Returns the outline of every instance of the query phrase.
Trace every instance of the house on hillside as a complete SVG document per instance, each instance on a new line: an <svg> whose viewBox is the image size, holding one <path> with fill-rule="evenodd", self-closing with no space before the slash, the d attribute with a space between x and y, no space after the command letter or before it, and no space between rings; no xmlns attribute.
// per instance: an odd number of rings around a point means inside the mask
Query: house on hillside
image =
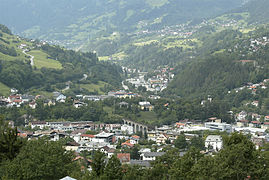
<svg viewBox="0 0 269 180"><path fill-rule="evenodd" d="M205 142L205 146L207 149L207 151L212 151L210 150L216 151L220 151L218 150L222 149L223 145L223 141L221 136L217 135L210 135L206 138Z"/></svg>
<svg viewBox="0 0 269 180"><path fill-rule="evenodd" d="M143 154L141 154L141 159L144 161L152 161L156 160L156 157L159 157L165 154L165 152L146 152Z"/></svg>
<svg viewBox="0 0 269 180"><path fill-rule="evenodd" d="M126 164L130 163L131 158L130 157L130 153L119 153L118 152L117 157L120 161L122 164Z"/></svg>
<svg viewBox="0 0 269 180"><path fill-rule="evenodd" d="M154 106L150 104L150 102L145 101L143 102L139 102L139 106L142 111L153 111L154 107Z"/></svg>

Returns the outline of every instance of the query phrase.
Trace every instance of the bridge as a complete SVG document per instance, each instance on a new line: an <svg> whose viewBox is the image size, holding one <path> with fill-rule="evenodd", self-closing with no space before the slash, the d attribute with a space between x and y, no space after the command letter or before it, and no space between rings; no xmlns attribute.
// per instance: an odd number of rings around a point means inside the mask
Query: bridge
<svg viewBox="0 0 269 180"><path fill-rule="evenodd" d="M148 127L147 126L140 123L135 122L130 120L124 119L123 120L124 124L134 127L133 128L134 133L140 132L141 131L143 135L148 131Z"/></svg>

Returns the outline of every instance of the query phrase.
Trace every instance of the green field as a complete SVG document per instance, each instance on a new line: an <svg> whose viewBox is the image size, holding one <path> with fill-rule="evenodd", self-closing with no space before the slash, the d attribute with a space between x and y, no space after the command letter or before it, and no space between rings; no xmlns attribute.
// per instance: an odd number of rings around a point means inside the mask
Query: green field
<svg viewBox="0 0 269 180"><path fill-rule="evenodd" d="M61 63L58 61L52 59L48 59L48 54L44 53L43 51L37 50L33 50L27 53L34 56L34 64L38 69L39 67L39 69L43 67L48 68L61 69L62 67Z"/></svg>
<svg viewBox="0 0 269 180"><path fill-rule="evenodd" d="M104 94L104 92L99 89L102 88L107 84L107 83L100 81L99 80L98 84L80 84L80 87L85 89L89 91L90 92L98 91L98 94Z"/></svg>
<svg viewBox="0 0 269 180"><path fill-rule="evenodd" d="M159 43L159 41L157 40L148 40L150 41L138 42L134 43L133 45L137 46L141 46L150 45L152 43Z"/></svg>
<svg viewBox="0 0 269 180"><path fill-rule="evenodd" d="M10 88L2 83L0 81L0 95L8 96L10 93Z"/></svg>
<svg viewBox="0 0 269 180"><path fill-rule="evenodd" d="M152 124L157 122L158 120L156 113L152 111L147 111L143 112L140 112L140 116L141 115L138 119L139 122L146 124Z"/></svg>
<svg viewBox="0 0 269 180"><path fill-rule="evenodd" d="M53 93L51 92L43 91L39 89L34 89L30 91L27 93L37 96L38 95L42 95L46 97L47 98L52 98L53 97Z"/></svg>
<svg viewBox="0 0 269 180"><path fill-rule="evenodd" d="M164 43L165 50L166 49L178 47L182 47L185 51L187 49L191 49L195 47L194 45L200 46L201 44L201 42L197 39L182 39L170 38L169 37L170 41Z"/></svg>
<svg viewBox="0 0 269 180"><path fill-rule="evenodd" d="M124 60L124 57L125 59L128 55L123 52L119 52L119 53L114 54L111 56L101 56L97 58L101 61L106 61L111 59L112 60Z"/></svg>

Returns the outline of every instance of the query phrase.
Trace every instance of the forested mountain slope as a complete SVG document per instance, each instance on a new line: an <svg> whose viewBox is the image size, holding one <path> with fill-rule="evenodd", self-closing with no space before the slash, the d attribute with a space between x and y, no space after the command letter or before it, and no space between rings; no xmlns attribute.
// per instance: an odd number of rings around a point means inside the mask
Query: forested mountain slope
<svg viewBox="0 0 269 180"><path fill-rule="evenodd" d="M0 22L7 25L12 28L12 31L22 34L27 37L31 37L50 40L58 40L63 42L71 47L75 47L85 43L85 40L101 35L113 33L114 31L127 32L132 32L138 30L154 29L169 25L173 25L183 23L195 19L199 19L217 15L234 8L241 6L244 0L137 0L133 1L127 0L67 0L44 0L40 1L32 0L0 0Z"/></svg>
<svg viewBox="0 0 269 180"><path fill-rule="evenodd" d="M66 82L70 81L75 89L76 84L84 84L81 86L89 86L93 84L104 83L106 84L106 88L115 88L121 85L121 67L104 62L100 62L94 53L86 53L76 52L72 50L67 50L58 46L53 46L37 41L31 41L12 35L10 30L5 25L0 25L0 89L7 89L7 87L19 89L21 92L25 92L33 90L38 90L47 92L51 92L55 90L60 90L65 88ZM77 91L78 93L84 88L80 87ZM0 92L2 95L6 93Z"/></svg>
<svg viewBox="0 0 269 180"><path fill-rule="evenodd" d="M238 10L236 11L241 12L248 12L250 14L250 18L248 20L249 23L268 23L269 21L269 12L268 14L269 1L267 0L252 0L247 3L241 8Z"/></svg>
<svg viewBox="0 0 269 180"><path fill-rule="evenodd" d="M232 89L240 87L249 82L256 83L261 82L269 77L269 53L268 55L269 43L268 39L269 37L268 25L264 25L256 30L245 34L238 31L228 30L217 33L213 35L205 41L203 48L204 53L196 57L193 61L186 63L184 67L179 65L178 69L178 73L173 81L167 89L166 94L175 94L181 96L188 96L194 97L204 95L213 95L222 97L228 93Z"/></svg>

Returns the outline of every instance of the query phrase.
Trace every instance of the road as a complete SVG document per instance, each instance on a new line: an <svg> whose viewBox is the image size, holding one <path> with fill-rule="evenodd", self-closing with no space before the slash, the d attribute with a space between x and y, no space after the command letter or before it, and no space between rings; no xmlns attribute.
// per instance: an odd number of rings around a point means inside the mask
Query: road
<svg viewBox="0 0 269 180"><path fill-rule="evenodd" d="M122 86L124 89L125 90L129 90L128 85L127 87L124 83L124 81L122 81Z"/></svg>
<svg viewBox="0 0 269 180"><path fill-rule="evenodd" d="M23 49L22 52L23 53L28 56L30 57L30 62L31 66L34 66L34 56L33 56L29 54L27 54L25 49Z"/></svg>

